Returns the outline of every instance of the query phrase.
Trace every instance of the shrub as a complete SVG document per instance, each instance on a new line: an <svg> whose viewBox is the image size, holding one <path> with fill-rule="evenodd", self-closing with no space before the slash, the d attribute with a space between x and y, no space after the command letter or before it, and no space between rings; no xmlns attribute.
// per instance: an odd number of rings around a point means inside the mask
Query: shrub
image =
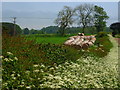
<svg viewBox="0 0 120 90"><path fill-rule="evenodd" d="M62 45L51 44L49 43L47 44L39 44L39 50L41 50L45 52L45 58L46 56L48 60L54 63L60 64L66 61L74 61L81 57L81 54L79 53L80 52L75 49L74 48Z"/></svg>
<svg viewBox="0 0 120 90"><path fill-rule="evenodd" d="M98 38L108 36L106 32L99 32L96 36L96 38Z"/></svg>
<svg viewBox="0 0 120 90"><path fill-rule="evenodd" d="M109 36L105 33L103 32L101 32L97 34L96 37L95 45L89 48L90 54L92 54L98 57L103 57L107 55L110 51L110 50L113 46L110 40L109 41Z"/></svg>

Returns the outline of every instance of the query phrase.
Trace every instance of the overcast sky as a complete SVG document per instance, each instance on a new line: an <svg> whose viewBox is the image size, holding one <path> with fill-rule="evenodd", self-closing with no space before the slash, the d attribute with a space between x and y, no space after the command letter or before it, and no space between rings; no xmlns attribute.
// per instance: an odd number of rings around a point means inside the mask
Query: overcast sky
<svg viewBox="0 0 120 90"><path fill-rule="evenodd" d="M82 4L86 3L85 2L81 3L83 2L3 2L2 5L2 17L4 22L13 22L12 17L17 17L16 21L18 25L20 25L21 28L25 28L26 27L30 29L34 28L35 29L40 29L44 27L50 26L51 25L55 25L54 22L54 21L57 17L58 12L63 9L64 5L65 7L66 5L71 7L74 8L79 5ZM111 23L119 21L118 20L118 3L116 2L89 2L92 4L100 6L104 8L104 9L107 13L110 18L109 19L107 22L108 27ZM89 3L88 1L87 3Z"/></svg>

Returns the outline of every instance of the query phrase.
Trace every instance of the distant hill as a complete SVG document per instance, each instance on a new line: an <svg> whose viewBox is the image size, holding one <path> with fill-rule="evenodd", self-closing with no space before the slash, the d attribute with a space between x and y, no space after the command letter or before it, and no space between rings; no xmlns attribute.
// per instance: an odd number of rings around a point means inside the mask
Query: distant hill
<svg viewBox="0 0 120 90"><path fill-rule="evenodd" d="M13 23L3 22L2 23L2 33L6 33L12 35L14 34L14 24ZM16 26L16 35L18 35L22 33L22 30L19 25L15 24ZM0 22L0 24L1 24L1 23Z"/></svg>

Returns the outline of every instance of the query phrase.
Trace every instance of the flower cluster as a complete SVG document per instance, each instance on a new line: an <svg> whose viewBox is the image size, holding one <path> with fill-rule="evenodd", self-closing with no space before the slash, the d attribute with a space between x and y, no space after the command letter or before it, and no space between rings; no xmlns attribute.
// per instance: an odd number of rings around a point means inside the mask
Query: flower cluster
<svg viewBox="0 0 120 90"><path fill-rule="evenodd" d="M55 88L60 88L64 87L69 88L105 88L103 87L112 88L118 88L118 82L117 77L118 73L117 75L115 68L114 70L112 69L103 62L103 60L99 60L102 62L96 62L95 58L89 57L85 58L87 59L84 58L78 59L76 63L70 62L66 62L65 64L57 66L54 67L57 68L53 70L55 70L54 74L49 74L48 76L44 76L44 79L47 81L42 84L40 84L40 87ZM51 70L51 69L52 68L48 69Z"/></svg>
<svg viewBox="0 0 120 90"><path fill-rule="evenodd" d="M1 58L3 62L9 62L18 61L18 58L13 55L13 53L9 52L7 52L7 57L1 56L0 57Z"/></svg>

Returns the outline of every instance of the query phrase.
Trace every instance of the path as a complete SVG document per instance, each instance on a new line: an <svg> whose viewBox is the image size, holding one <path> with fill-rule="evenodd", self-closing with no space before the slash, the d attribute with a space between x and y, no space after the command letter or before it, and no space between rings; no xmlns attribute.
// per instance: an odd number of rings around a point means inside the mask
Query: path
<svg viewBox="0 0 120 90"><path fill-rule="evenodd" d="M104 58L106 60L104 60L109 66L110 64L111 69L112 67L114 70L116 66L117 64L118 66L118 44L116 40L110 35L109 34L110 40L113 44L113 47L110 51L108 55ZM117 74L117 71L115 70L116 72Z"/></svg>
<svg viewBox="0 0 120 90"><path fill-rule="evenodd" d="M120 47L120 38L116 38L115 39L118 43Z"/></svg>

